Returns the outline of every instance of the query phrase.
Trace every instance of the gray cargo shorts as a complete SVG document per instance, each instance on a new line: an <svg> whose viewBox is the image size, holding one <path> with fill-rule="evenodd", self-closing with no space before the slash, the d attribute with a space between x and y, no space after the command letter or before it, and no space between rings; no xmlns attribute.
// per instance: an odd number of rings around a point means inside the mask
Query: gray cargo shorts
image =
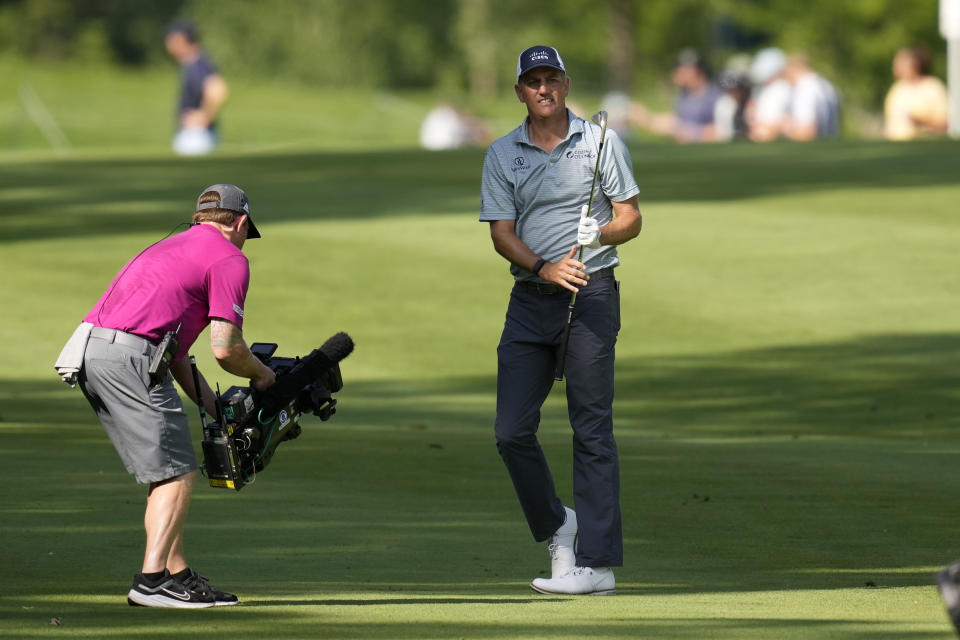
<svg viewBox="0 0 960 640"><path fill-rule="evenodd" d="M169 374L162 383L151 386L148 373L150 361L157 347L146 340L134 335L109 329L93 328L86 348L83 367L78 378L81 389L96 413L127 469L142 484L158 482L188 473L197 468L196 457L182 401Z"/></svg>

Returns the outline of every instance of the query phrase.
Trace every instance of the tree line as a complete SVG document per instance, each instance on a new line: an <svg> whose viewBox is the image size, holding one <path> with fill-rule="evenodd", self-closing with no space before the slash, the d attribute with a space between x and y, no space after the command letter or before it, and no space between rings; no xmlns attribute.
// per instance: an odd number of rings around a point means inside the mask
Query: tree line
<svg viewBox="0 0 960 640"><path fill-rule="evenodd" d="M943 77L945 46L937 31L938 0L585 0L255 0L0 0L0 52L30 59L71 60L134 66L165 64L162 38L165 25L175 18L193 19L220 67L228 74L269 76L327 88L433 89L485 97L511 90L516 53L532 44L553 44L561 51L579 88L594 91L617 90L636 91L666 78L678 49L699 47L718 68L733 54L771 45L808 53L818 70L835 82L848 100L876 109L890 83L890 60L898 47L920 43L934 51L935 71Z"/></svg>

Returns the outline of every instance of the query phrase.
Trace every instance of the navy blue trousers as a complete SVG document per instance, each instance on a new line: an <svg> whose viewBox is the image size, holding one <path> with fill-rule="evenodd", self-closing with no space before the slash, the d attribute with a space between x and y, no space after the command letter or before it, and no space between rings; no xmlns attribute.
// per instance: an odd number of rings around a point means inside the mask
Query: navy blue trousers
<svg viewBox="0 0 960 640"><path fill-rule="evenodd" d="M576 553L578 566L598 567L623 565L618 452L613 432L613 414L615 345L620 326L619 285L610 272L602 277L592 277L588 285L581 288L576 300L565 364L566 392L569 418L573 431L573 489L579 529ZM498 353L497 414L495 428L497 448L507 468L535 541L547 540L564 521L563 505L556 491L551 471L537 438L541 408L553 384L558 350L567 316L570 292L547 294L517 282L512 291Z"/></svg>

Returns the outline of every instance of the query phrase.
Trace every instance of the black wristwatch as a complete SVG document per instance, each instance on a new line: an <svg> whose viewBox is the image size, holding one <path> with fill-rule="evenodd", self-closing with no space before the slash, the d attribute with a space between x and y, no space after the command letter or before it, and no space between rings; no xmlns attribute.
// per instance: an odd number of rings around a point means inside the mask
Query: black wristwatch
<svg viewBox="0 0 960 640"><path fill-rule="evenodd" d="M532 272L534 275L538 275L539 272L548 261L545 259L541 258L533 265Z"/></svg>

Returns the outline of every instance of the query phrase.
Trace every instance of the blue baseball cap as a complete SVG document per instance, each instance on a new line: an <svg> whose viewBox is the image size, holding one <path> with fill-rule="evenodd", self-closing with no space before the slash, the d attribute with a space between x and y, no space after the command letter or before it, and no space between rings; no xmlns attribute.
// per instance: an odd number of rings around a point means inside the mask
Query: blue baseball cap
<svg viewBox="0 0 960 640"><path fill-rule="evenodd" d="M541 45L536 45L525 50L519 55L517 65L517 79L533 68L544 66L553 68L565 73L565 67L558 51L552 47Z"/></svg>

